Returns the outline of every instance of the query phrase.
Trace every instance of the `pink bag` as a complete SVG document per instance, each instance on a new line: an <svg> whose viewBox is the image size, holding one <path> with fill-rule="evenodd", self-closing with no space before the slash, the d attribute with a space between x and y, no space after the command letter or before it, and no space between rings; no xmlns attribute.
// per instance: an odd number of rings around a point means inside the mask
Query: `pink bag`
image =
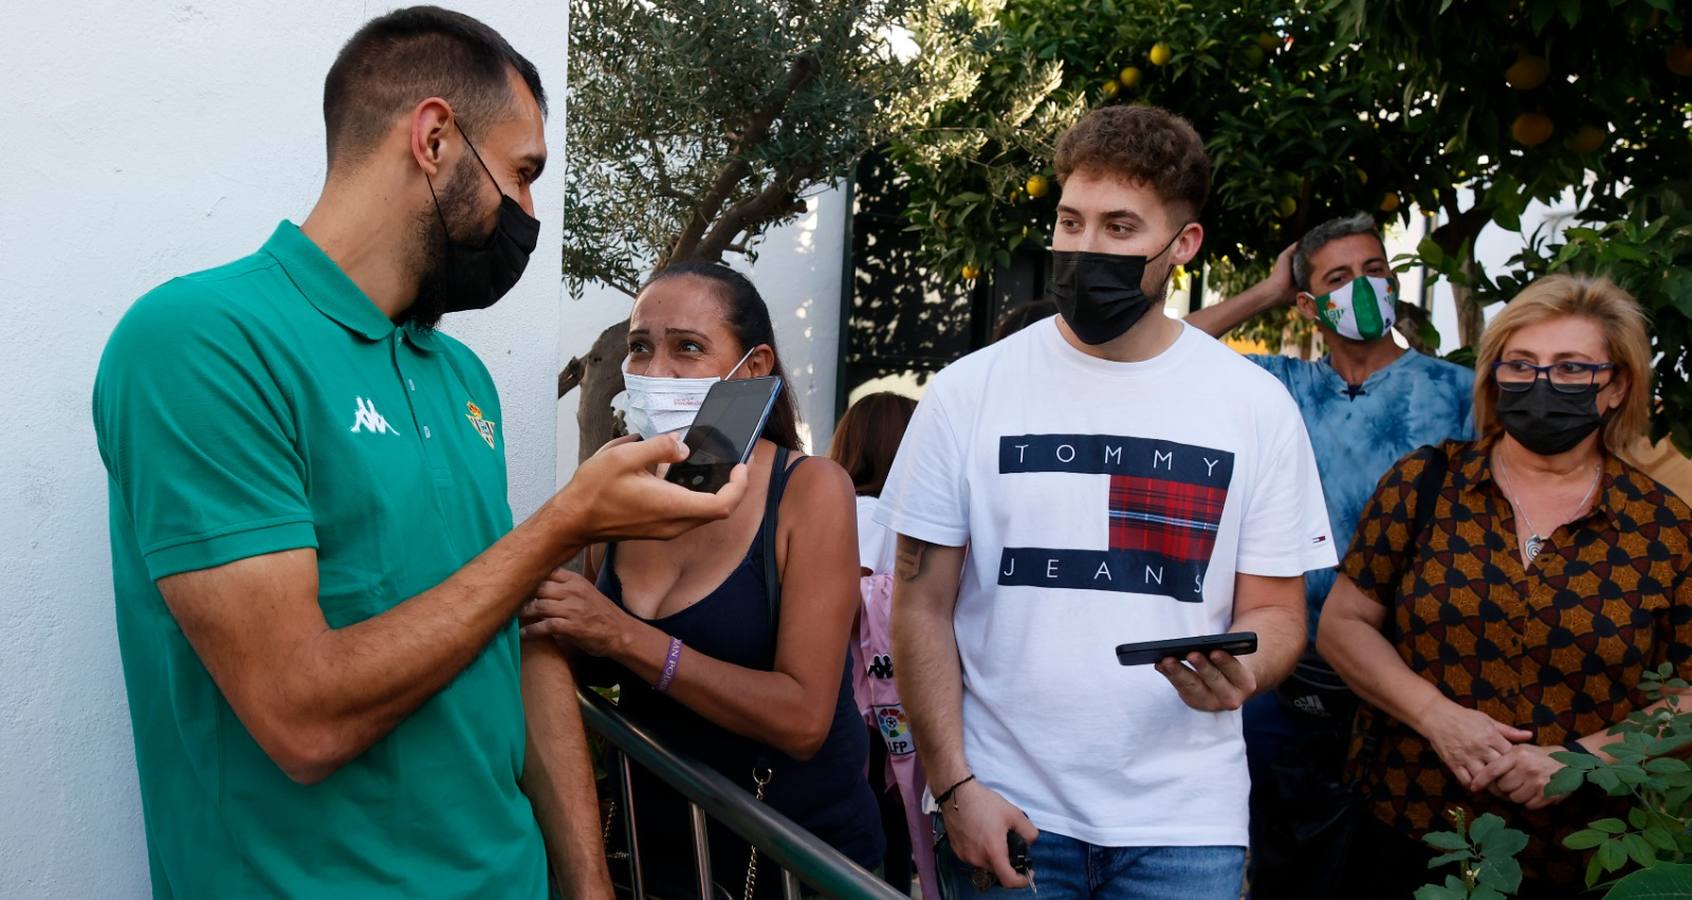
<svg viewBox="0 0 1692 900"><path fill-rule="evenodd" d="M854 696L864 721L881 733L888 755L888 786L897 785L902 800L924 900L940 900L940 896L930 817L919 808L926 781L893 675L891 638L892 574L878 573L860 577L861 608L857 623L854 676Z"/></svg>

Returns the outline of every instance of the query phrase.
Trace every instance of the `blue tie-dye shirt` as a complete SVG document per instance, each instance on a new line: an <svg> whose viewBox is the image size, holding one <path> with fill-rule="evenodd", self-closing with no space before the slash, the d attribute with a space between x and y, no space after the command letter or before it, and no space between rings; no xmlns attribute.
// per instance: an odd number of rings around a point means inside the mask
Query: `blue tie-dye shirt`
<svg viewBox="0 0 1692 900"><path fill-rule="evenodd" d="M1301 410L1318 465L1334 540L1343 558L1359 518L1378 481L1395 462L1417 448L1449 439L1472 440L1474 436L1472 409L1473 371L1464 367L1409 350L1365 381L1356 395L1325 358L1314 362L1276 355L1253 355L1249 357L1284 383ZM1309 638L1314 643L1319 612L1335 580L1336 569L1320 569L1305 574Z"/></svg>

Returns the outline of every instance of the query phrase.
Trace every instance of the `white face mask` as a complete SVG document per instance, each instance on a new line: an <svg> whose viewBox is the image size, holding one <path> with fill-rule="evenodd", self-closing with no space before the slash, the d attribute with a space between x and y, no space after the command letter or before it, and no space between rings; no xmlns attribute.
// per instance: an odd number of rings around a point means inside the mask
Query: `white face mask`
<svg viewBox="0 0 1692 900"><path fill-rule="evenodd" d="M721 378L708 377L702 378L654 377L630 374L626 357L622 367L626 389L611 400L613 408L623 412L629 428L643 439L650 439L656 435L680 431L690 427L711 386L730 377L748 360L755 347L750 350Z"/></svg>

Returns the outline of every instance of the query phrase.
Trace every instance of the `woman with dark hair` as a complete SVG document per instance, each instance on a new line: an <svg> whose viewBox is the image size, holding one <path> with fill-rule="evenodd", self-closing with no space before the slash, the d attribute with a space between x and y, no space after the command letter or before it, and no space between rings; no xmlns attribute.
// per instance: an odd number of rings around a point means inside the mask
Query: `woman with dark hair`
<svg viewBox="0 0 1692 900"><path fill-rule="evenodd" d="M867 868L879 865L884 847L874 799L864 774L869 745L854 703L847 650L858 601L853 482L836 463L799 453L798 416L790 391L784 390L751 457L746 502L730 517L668 541L627 541L589 547L583 576L559 569L524 610L525 636L552 635L573 651L588 685L620 684L620 709L672 746L700 759ZM710 381L783 374L767 307L749 280L723 265L685 262L658 273L640 292L631 315L626 363L630 424L643 438L687 426ZM685 799L638 768L634 774L638 832L643 859L678 863L693 858ZM745 841L713 824L708 838L716 881L740 897L749 853ZM646 868L647 888L667 897L693 893L691 865ZM758 896L779 895L780 877L770 868L758 880Z"/></svg>
<svg viewBox="0 0 1692 900"><path fill-rule="evenodd" d="M829 454L851 477L857 496L858 527L861 574L892 571L893 542L888 529L873 520L874 508L907 426L916 407L916 400L891 392L879 392L864 396L847 409L836 428Z"/></svg>

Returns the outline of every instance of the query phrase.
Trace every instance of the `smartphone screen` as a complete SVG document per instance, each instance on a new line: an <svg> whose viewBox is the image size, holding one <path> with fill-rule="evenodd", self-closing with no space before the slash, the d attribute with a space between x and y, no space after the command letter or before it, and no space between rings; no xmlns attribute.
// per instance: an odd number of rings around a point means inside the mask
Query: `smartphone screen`
<svg viewBox="0 0 1692 900"><path fill-rule="evenodd" d="M718 382L708 392L684 441L690 452L688 459L672 466L666 475L666 479L687 488L703 492L715 492L726 484L734 467L746 461L757 438L761 433L782 386L780 377L769 376Z"/></svg>

